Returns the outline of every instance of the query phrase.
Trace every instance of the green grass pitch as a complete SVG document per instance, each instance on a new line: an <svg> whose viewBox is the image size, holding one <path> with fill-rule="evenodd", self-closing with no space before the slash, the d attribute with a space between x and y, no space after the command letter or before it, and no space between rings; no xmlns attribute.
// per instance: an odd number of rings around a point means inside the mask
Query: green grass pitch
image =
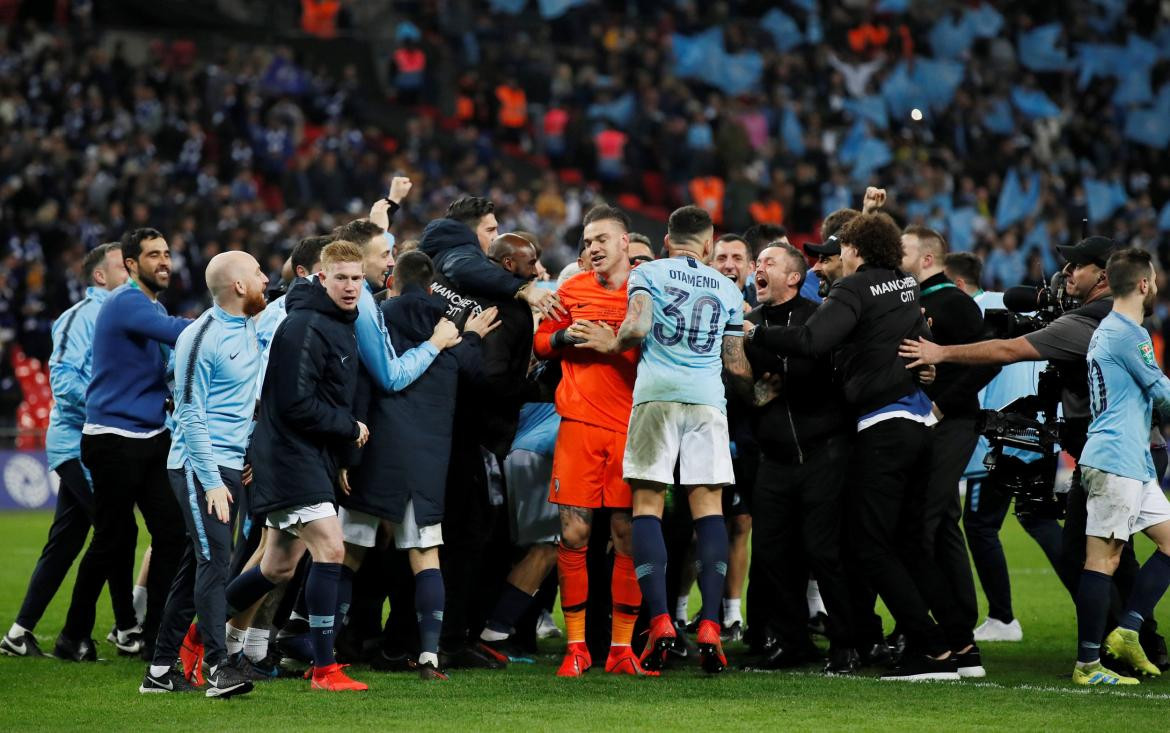
<svg viewBox="0 0 1170 733"><path fill-rule="evenodd" d="M697 667L670 671L661 679L616 678L595 670L581 680L559 680L554 675L561 644L549 644L535 665L516 665L504 672L455 672L447 684L424 684L412 675L383 674L355 667L354 676L371 684L368 694L311 693L306 682L292 679L260 684L251 695L226 701L207 700L202 696L138 695L137 688L144 671L144 663L117 658L111 645L100 640L99 653L107 660L90 665L0 657L0 731L79 729L100 730L238 731L377 730L442 731L525 730L571 731L682 730L690 731L847 729L936 731L961 729L1064 730L1166 730L1170 703L1170 676L1125 689L1084 690L1074 687L1068 679L1076 650L1073 606L1038 549L1011 518L1003 535L1012 572L1015 608L1025 632L1024 643L983 645L987 679L954 683L889 683L870 677L826 679L812 669L791 673L730 672L709 679ZM0 623L5 631L13 619L48 528L49 513L0 514L5 562L0 567ZM73 578L69 578L36 631L42 646L49 650L62 623ZM98 606L97 632L104 634L113 620L105 598ZM1138 557L1145 558L1153 547L1143 539ZM1170 620L1163 607L1158 616L1166 629ZM728 649L733 666L739 648Z"/></svg>

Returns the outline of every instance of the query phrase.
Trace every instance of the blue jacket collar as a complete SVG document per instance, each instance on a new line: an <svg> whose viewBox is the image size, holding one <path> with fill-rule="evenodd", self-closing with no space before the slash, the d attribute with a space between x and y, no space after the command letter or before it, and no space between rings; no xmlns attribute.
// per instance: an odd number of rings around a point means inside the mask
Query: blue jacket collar
<svg viewBox="0 0 1170 733"><path fill-rule="evenodd" d="M237 324L242 325L246 323L247 319L244 315L234 315L229 313L214 303L212 309L213 317L222 322L230 324Z"/></svg>
<svg viewBox="0 0 1170 733"><path fill-rule="evenodd" d="M111 291L107 290L104 288L96 286L89 286L86 290L86 298L90 299L97 303L102 303L111 295Z"/></svg>

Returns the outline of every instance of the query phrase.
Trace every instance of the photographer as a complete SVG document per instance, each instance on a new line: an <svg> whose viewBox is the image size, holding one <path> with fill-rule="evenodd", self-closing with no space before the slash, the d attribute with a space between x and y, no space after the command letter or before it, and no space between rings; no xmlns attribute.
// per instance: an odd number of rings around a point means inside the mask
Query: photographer
<svg viewBox="0 0 1170 733"><path fill-rule="evenodd" d="M1000 365L1026 361L1047 360L1056 367L1061 383L1061 399L1065 424L1060 439L1062 447L1078 462L1085 442L1090 419L1088 378L1085 357L1094 331L1114 305L1105 269L1106 261L1119 245L1106 237L1091 236L1072 246L1057 246L1066 262L1066 296L1080 301L1080 306L1061 315L1044 328L1011 339L993 339L965 345L938 345L924 338L904 341L899 354L909 360L907 368L948 363L983 365ZM1084 543L1080 538L1085 534L1086 498L1078 467L1074 472L1067 503L1067 517L1064 527L1060 577L1074 597L1084 558ZM1121 566L1116 574L1112 609L1115 619L1121 612L1121 599L1127 595L1137 569L1131 546L1122 555ZM1155 664L1165 663L1164 642L1152 632L1156 627L1151 621L1143 625L1143 639Z"/></svg>

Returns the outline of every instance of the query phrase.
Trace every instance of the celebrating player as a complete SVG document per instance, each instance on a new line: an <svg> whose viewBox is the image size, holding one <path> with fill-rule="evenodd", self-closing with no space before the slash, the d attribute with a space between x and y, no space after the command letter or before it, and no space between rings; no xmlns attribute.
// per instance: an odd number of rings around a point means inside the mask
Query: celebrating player
<svg viewBox="0 0 1170 733"><path fill-rule="evenodd" d="M697 537L696 559L702 602L697 638L703 669L715 673L727 666L721 644L718 617L727 570L728 539L722 511L722 486L734 483L722 372L726 366L734 388L747 398L752 389L752 375L742 347L743 296L734 283L703 263L712 250L713 224L706 210L688 205L671 213L665 242L670 258L643 264L629 275L629 310L618 332L618 351L642 344L622 473L633 489L633 546L637 577L651 614L650 637L641 659L644 668L659 670L677 635L667 608L665 578L667 555L661 524L665 492L674 481L674 468L679 465L679 484L687 493Z"/></svg>

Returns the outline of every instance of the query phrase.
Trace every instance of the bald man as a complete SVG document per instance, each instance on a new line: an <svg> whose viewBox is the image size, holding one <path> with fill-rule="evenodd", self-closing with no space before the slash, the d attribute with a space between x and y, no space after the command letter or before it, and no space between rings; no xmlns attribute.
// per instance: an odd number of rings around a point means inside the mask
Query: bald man
<svg viewBox="0 0 1170 733"><path fill-rule="evenodd" d="M174 668L184 636L194 617L199 619L198 629L209 670L206 697L228 697L252 690L250 677L227 655L224 636L226 617L225 593L232 549L233 504L241 492L245 450L251 430L257 374L262 358L252 317L264 310L267 279L255 258L244 252L232 251L217 255L208 263L205 278L214 303L178 337L175 349L174 431L167 465L170 482L184 516L189 542L167 600L152 662L140 687L142 693L186 692L196 689L182 672ZM198 658L190 670L191 677L203 676Z"/></svg>

